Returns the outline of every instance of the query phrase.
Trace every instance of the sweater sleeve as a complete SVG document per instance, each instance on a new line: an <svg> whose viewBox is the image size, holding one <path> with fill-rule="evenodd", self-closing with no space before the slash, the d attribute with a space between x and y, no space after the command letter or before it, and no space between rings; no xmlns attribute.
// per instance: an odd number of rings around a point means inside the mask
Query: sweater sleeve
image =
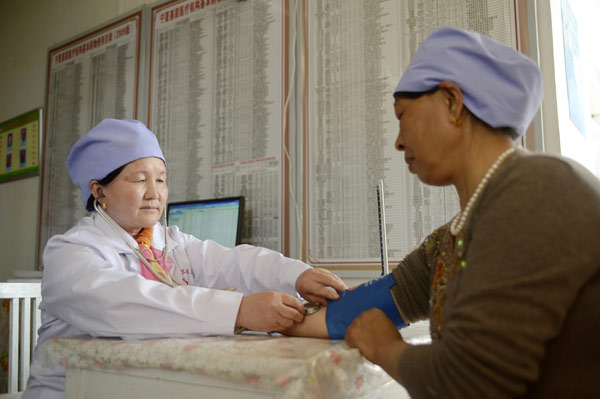
<svg viewBox="0 0 600 399"><path fill-rule="evenodd" d="M431 248L434 254L436 251L436 239L444 228L440 228L426 238L420 246L404 258L392 272L396 283L391 289L393 298L405 322L410 323L426 319L429 313L429 302L432 273L432 268L427 255L427 248Z"/></svg>
<svg viewBox="0 0 600 399"><path fill-rule="evenodd" d="M398 361L400 381L414 397L514 397L526 394L528 387L540 377L540 367L550 341L559 334L568 312L579 292L598 270L597 261L600 254L596 243L588 238L600 236L600 197L598 187L593 186L566 162L545 157L514 160L492 180L474 210L468 229L466 256L467 266L448 284L444 309L443 339L429 345L409 347Z"/></svg>

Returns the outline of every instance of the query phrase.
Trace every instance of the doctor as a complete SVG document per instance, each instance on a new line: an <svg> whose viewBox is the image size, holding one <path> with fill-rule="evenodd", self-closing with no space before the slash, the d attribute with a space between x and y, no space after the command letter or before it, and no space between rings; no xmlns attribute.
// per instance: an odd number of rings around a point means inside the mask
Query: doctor
<svg viewBox="0 0 600 399"><path fill-rule="evenodd" d="M42 286L42 326L39 331L39 343L58 337L85 335L131 339L165 337L188 337L213 334L231 335L239 328L261 331L281 331L303 320L305 311L297 294L310 301L325 303L327 299L338 299L337 292L348 288L338 277L322 269L314 269L301 262L264 248L242 245L229 249L209 240L203 241L159 222L168 198L167 175L164 157L154 134L142 122L105 119L75 144L67 157L67 168L72 179L81 191L81 198L90 214L64 234L51 237L43 254L44 270ZM43 368L36 351L27 388L22 398L64 398L65 368ZM222 289L234 286L236 291Z"/></svg>

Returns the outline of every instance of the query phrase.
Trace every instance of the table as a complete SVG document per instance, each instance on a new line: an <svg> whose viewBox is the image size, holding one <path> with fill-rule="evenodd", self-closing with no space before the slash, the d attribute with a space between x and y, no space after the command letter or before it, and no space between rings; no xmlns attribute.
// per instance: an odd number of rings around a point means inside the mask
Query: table
<svg viewBox="0 0 600 399"><path fill-rule="evenodd" d="M66 398L163 398L179 399L205 397L234 398L279 398L302 399L341 398L408 398L406 391L378 366L372 364L342 340L289 337L256 333L246 333L233 336L132 340L80 338L57 338L40 345L41 359L49 365L59 364L67 367Z"/></svg>

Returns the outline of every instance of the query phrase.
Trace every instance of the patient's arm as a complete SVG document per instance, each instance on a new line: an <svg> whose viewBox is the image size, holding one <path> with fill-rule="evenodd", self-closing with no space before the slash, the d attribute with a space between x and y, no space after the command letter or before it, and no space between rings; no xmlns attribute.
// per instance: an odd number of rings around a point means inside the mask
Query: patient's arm
<svg viewBox="0 0 600 399"><path fill-rule="evenodd" d="M354 319L367 310L374 308L381 309L399 330L409 324L405 322L391 294L391 289L396 283L391 273L387 275L364 283L354 289L341 292L338 300L328 302L327 307L321 307L314 315L305 316L304 321L293 325L281 333L288 335L339 339L343 339L347 329Z"/></svg>
<svg viewBox="0 0 600 399"><path fill-rule="evenodd" d="M321 306L321 308L311 315L306 315L302 323L295 323L290 327L280 332L283 334L290 336L325 338L329 338L329 336L326 324L326 316L327 306Z"/></svg>

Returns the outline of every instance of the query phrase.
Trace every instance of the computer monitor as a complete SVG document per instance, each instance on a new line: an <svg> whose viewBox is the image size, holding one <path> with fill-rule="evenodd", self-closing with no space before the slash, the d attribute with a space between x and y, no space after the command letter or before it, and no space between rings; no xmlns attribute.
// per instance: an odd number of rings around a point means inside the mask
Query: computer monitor
<svg viewBox="0 0 600 399"><path fill-rule="evenodd" d="M175 202L167 204L167 221L169 225L177 225L182 232L190 234L200 239L204 240L209 239L217 242L226 247L233 247L240 244L241 240L241 236L244 202L244 197L239 196L226 198L197 200L182 202Z"/></svg>

